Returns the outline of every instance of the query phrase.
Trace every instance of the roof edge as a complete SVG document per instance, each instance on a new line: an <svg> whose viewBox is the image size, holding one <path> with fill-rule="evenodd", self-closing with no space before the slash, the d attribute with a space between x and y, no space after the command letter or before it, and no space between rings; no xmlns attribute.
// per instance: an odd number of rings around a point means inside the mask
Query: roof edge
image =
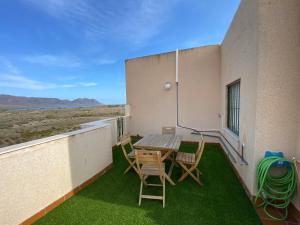
<svg viewBox="0 0 300 225"><path fill-rule="evenodd" d="M176 50L172 51L164 52L156 54L151 54L137 57L126 59L125 58L125 62L133 60L136 60L145 58L152 57L174 53L177 51ZM210 47L219 47L222 45L220 44L213 44L211 45L207 45L195 47L190 48L178 49L180 51L187 51L195 49L205 48Z"/></svg>

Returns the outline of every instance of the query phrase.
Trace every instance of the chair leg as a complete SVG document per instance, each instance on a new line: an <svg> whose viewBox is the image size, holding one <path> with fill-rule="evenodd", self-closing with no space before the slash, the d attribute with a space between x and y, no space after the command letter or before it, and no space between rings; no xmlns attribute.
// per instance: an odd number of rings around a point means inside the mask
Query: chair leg
<svg viewBox="0 0 300 225"><path fill-rule="evenodd" d="M165 173L164 175L167 180L171 185L175 186L175 184L167 174Z"/></svg>
<svg viewBox="0 0 300 225"><path fill-rule="evenodd" d="M125 175L128 171L129 173L129 171L132 167L132 165L128 165L130 166L124 171L124 173Z"/></svg>
<svg viewBox="0 0 300 225"><path fill-rule="evenodd" d="M199 175L203 175L201 171L197 168L195 169L198 171Z"/></svg>
<svg viewBox="0 0 300 225"><path fill-rule="evenodd" d="M194 167L187 168L184 164L180 163L181 167L186 171L186 173L182 175L178 181L180 182L184 179L189 175L201 186L203 186L203 185L199 178L198 178L193 174L193 170L197 169Z"/></svg>
<svg viewBox="0 0 300 225"><path fill-rule="evenodd" d="M203 183L198 179L196 178L198 177L194 177L196 176L192 173L190 173L190 176L201 186L203 186Z"/></svg>
<svg viewBox="0 0 300 225"><path fill-rule="evenodd" d="M143 190L144 182L147 176L143 176L141 175L140 177L141 181L140 185L139 200L139 207L141 204L142 198L154 199L158 199L163 201L163 209L165 206L165 187L166 177L165 175L159 176L160 180L162 184L163 185L157 184L149 184L149 186L156 186L163 187L163 195L161 196L145 195L143 195Z"/></svg>
<svg viewBox="0 0 300 225"><path fill-rule="evenodd" d="M161 160L163 161L169 157L172 152L172 150L167 151L162 157Z"/></svg>
<svg viewBox="0 0 300 225"><path fill-rule="evenodd" d="M136 160L133 161L128 163L130 164L128 168L124 171L124 175L125 174L130 171L131 167L132 168L134 169L136 173L138 173L137 168L136 169L135 164Z"/></svg>
<svg viewBox="0 0 300 225"><path fill-rule="evenodd" d="M203 186L203 183L199 180L201 179L199 179L193 174L191 170L189 170L187 171L190 176L201 186Z"/></svg>
<svg viewBox="0 0 300 225"><path fill-rule="evenodd" d="M143 186L143 182L141 180L140 188L139 201L139 207L141 205L142 193Z"/></svg>
<svg viewBox="0 0 300 225"><path fill-rule="evenodd" d="M188 175L189 174L185 171L189 170L183 163L179 162L180 167L181 165L182 171L182 176L177 180L180 182L184 180Z"/></svg>
<svg viewBox="0 0 300 225"><path fill-rule="evenodd" d="M144 176L146 177L142 177L142 181L145 186L146 188L148 184L146 180L148 177L149 176Z"/></svg>

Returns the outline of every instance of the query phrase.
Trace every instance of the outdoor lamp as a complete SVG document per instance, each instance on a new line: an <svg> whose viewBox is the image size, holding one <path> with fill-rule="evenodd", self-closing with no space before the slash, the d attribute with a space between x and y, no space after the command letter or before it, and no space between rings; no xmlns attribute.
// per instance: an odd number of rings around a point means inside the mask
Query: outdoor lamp
<svg viewBox="0 0 300 225"><path fill-rule="evenodd" d="M164 85L164 90L168 91L169 90L172 88L172 83L170 82L166 82Z"/></svg>

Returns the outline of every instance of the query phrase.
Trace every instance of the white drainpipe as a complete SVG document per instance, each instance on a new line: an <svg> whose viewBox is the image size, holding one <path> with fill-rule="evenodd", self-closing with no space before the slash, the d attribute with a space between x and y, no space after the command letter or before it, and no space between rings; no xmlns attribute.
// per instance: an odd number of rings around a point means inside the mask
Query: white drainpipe
<svg viewBox="0 0 300 225"><path fill-rule="evenodd" d="M177 48L176 51L176 81L177 85L179 81L179 75L178 66L179 60L178 62L179 58L178 59L179 55L179 52Z"/></svg>
<svg viewBox="0 0 300 225"><path fill-rule="evenodd" d="M230 150L227 149L226 145L222 139L221 135L225 139L227 143L229 143L231 147L237 155L238 155L242 162L239 164L244 165L248 165L248 164L245 160L243 155L244 145L243 143L242 148L242 154L241 156L237 150L236 150L222 133L221 130L218 129L202 130L197 129L183 126L179 124L179 100L178 96L179 82L179 51L180 50L176 49L176 96L176 105L177 109L176 122L176 126L177 128L181 128L190 130L194 131L191 133L197 133L205 136L209 136L219 138L222 144L223 144L227 151L227 153L232 160L236 163L237 162L235 158L233 156ZM221 121L221 128L223 128L223 119L221 114L219 114ZM211 133L210 132L216 133L220 134L216 136L215 135L203 134L206 133Z"/></svg>

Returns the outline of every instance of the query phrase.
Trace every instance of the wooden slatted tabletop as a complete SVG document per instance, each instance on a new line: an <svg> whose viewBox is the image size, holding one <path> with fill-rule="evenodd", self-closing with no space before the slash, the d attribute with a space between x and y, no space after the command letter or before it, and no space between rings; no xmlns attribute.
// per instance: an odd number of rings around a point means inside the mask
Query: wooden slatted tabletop
<svg viewBox="0 0 300 225"><path fill-rule="evenodd" d="M165 150L169 150L178 151L179 149L182 138L182 136L178 135L167 134L161 135L163 134L151 134L146 136L137 142L133 145L136 148L155 149Z"/></svg>

